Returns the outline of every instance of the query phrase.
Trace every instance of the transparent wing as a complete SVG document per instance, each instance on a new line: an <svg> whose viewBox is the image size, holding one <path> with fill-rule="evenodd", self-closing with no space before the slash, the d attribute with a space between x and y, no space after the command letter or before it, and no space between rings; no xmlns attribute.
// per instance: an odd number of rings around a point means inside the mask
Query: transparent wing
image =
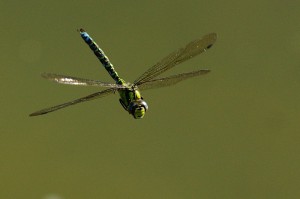
<svg viewBox="0 0 300 199"><path fill-rule="evenodd" d="M140 90L145 90L154 88L158 88L162 87L169 86L179 83L181 81L185 80L189 78L195 77L201 75L207 74L211 70L198 70L196 71L195 71L187 73L183 73L176 75L171 76L163 78L151 80L144 83L138 84L137 85Z"/></svg>
<svg viewBox="0 0 300 199"><path fill-rule="evenodd" d="M105 87L114 88L125 88L125 86L112 83L101 82L101 81L96 80L92 80L81 78L63 75L56 74L50 73L42 73L42 77L51 81L53 81L62 84L74 85L87 86Z"/></svg>
<svg viewBox="0 0 300 199"><path fill-rule="evenodd" d="M112 88L110 89L108 89L95 93L92 94L75 100L58 105L48 108L43 109L30 114L29 116L36 116L44 114L51 112L67 107L71 105L74 105L79 103L84 102L95 99L103 97L113 93L117 90Z"/></svg>
<svg viewBox="0 0 300 199"><path fill-rule="evenodd" d="M154 78L167 70L168 70L176 65L181 63L191 58L204 52L211 47L215 42L217 38L217 37L216 33L211 33L207 35L206 35L200 39L198 39L189 43L183 48L179 49L176 51L170 54L159 62L150 68L138 78L135 80L134 84L138 85L148 81Z"/></svg>

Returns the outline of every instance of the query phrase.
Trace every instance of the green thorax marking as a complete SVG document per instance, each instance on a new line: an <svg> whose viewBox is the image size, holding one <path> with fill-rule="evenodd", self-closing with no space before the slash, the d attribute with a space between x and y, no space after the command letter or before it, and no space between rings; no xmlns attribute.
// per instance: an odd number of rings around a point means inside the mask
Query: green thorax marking
<svg viewBox="0 0 300 199"><path fill-rule="evenodd" d="M128 111L129 106L130 102L135 101L142 99L142 97L138 89L133 88L129 85L122 79L119 80L121 81L117 83L123 85L128 86L128 88L124 89L122 89L118 90L120 97L120 101L125 110Z"/></svg>

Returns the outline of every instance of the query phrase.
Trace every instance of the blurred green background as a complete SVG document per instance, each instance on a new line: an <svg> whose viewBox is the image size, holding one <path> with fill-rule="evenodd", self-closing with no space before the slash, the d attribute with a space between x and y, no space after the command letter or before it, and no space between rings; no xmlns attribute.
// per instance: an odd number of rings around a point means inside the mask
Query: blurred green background
<svg viewBox="0 0 300 199"><path fill-rule="evenodd" d="M300 198L300 136L299 127L300 109L299 105L300 69L300 22L299 1L250 0L242 1L155 0L149 1L66 1L15 1L1 0L0 4L1 36L0 57L1 61L0 170L0 199L80 199L84 198L139 199L244 198L286 198ZM146 91L142 94L149 105L149 111L143 120L134 120L119 104L117 95L81 104L39 117L27 117L31 112L96 92L97 88L79 87L55 84L39 77L42 72L52 72L112 82L107 73L80 37L76 29L84 27L109 57L121 77L132 82L136 77L169 53L191 41L210 32L217 32L218 39L213 48L201 55L178 66L164 75L207 68L213 70L209 75L189 80L172 87Z"/></svg>

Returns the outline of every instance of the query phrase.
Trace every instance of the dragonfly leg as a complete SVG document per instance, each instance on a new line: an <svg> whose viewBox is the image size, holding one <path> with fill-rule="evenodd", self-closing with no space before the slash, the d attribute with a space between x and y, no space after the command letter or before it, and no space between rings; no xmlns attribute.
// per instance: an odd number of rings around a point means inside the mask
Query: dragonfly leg
<svg viewBox="0 0 300 199"><path fill-rule="evenodd" d="M119 101L122 106L125 110L126 111L128 111L127 107L122 100L123 99L119 99Z"/></svg>

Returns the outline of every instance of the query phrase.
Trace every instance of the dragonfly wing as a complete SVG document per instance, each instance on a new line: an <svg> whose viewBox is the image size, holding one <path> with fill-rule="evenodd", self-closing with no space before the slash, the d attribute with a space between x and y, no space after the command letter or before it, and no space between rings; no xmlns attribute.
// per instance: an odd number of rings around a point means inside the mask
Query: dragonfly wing
<svg viewBox="0 0 300 199"><path fill-rule="evenodd" d="M215 42L217 38L217 37L216 33L211 33L207 35L206 35L200 39L198 39L189 43L183 48L179 49L176 51L170 54L159 62L150 68L138 78L135 80L134 84L138 85L139 83L146 82L154 78L167 70L168 70L176 65L181 63L191 58L204 52L211 47Z"/></svg>
<svg viewBox="0 0 300 199"><path fill-rule="evenodd" d="M29 116L36 116L44 114L51 112L67 107L71 105L74 105L83 102L99 98L106 96L115 92L117 90L112 88L111 89L107 89L99 92L94 93L84 97L68 102L58 105L48 108L43 109L30 114Z"/></svg>
<svg viewBox="0 0 300 199"><path fill-rule="evenodd" d="M114 88L125 88L125 86L112 83L101 82L101 81L96 80L92 80L81 78L63 75L56 74L50 73L42 73L42 77L51 81L53 81L62 84L74 85L87 86L105 87Z"/></svg>
<svg viewBox="0 0 300 199"><path fill-rule="evenodd" d="M163 78L151 80L137 85L140 90L145 90L147 89L158 88L173 85L178 83L189 78L195 77L201 75L207 74L211 70L199 70L195 71L187 73L183 73L176 75L171 76Z"/></svg>

